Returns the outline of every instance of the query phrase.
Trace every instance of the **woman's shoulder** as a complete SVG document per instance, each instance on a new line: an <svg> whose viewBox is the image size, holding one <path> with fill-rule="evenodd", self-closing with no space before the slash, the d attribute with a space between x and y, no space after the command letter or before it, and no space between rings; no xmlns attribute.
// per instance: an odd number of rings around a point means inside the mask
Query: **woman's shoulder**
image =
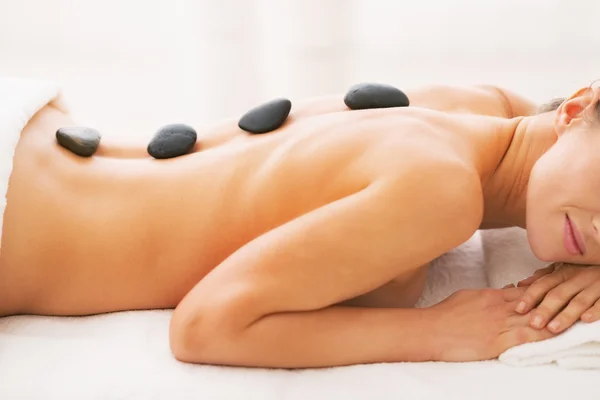
<svg viewBox="0 0 600 400"><path fill-rule="evenodd" d="M397 164L396 168L381 175L380 180L387 188L392 200L396 205L406 208L418 210L425 215L426 220L439 221L438 229L452 231L456 234L464 236L465 240L479 227L483 218L484 207L482 186L480 176L476 170L456 156L449 155L445 157L422 156L410 158L403 165Z"/></svg>
<svg viewBox="0 0 600 400"><path fill-rule="evenodd" d="M413 106L428 108L446 112L452 112L511 118L536 114L537 105L526 97L513 91L493 85L458 86L454 85L430 85L412 90L407 92Z"/></svg>

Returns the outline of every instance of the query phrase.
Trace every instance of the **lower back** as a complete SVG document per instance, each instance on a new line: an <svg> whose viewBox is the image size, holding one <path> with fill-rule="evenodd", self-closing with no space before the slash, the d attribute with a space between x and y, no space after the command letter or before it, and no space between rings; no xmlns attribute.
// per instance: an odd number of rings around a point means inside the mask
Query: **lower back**
<svg viewBox="0 0 600 400"><path fill-rule="evenodd" d="M213 267L219 255L211 248L215 235L211 233L210 207L199 195L206 174L199 174L182 159L175 162L160 163L150 158L129 160L94 157L85 159L74 156L57 146L50 132L34 136L23 135L16 150L4 217L0 271L0 281L7 289L0 305L0 313L27 313L61 315L79 315L121 310L173 307L197 281Z"/></svg>

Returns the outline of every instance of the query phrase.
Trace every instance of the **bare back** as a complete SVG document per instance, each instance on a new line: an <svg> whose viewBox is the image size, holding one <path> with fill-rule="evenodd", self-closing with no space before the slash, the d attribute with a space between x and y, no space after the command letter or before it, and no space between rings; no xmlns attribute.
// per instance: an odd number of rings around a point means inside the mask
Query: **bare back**
<svg viewBox="0 0 600 400"><path fill-rule="evenodd" d="M35 116L23 132L15 157L4 222L0 276L10 307L7 313L66 314L88 314L119 310L174 307L199 280L240 247L266 232L312 210L359 191L383 174L413 167L424 159L442 163L474 163L473 154L464 144L468 141L448 134L462 124L446 114L416 109L395 109L354 112L336 112L293 121L273 134L252 137L174 159L92 157L83 160L61 148L54 142L54 133L58 127L73 124L68 116L48 106ZM483 129L486 122L478 119L476 123ZM487 144L492 139L475 139ZM235 124L226 129L237 131Z"/></svg>

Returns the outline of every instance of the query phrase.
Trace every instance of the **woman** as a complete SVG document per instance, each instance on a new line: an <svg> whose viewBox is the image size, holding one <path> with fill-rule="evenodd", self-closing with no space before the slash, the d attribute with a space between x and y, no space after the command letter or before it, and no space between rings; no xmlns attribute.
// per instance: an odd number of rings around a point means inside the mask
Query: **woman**
<svg viewBox="0 0 600 400"><path fill-rule="evenodd" d="M0 271L0 314L84 315L111 311L176 307L171 322L171 348L176 358L188 362L269 367L315 367L377 362L441 360L460 361L491 359L513 345L551 337L587 312L598 319L598 267L541 271L526 282L530 287L461 291L430 309L411 308L422 293L429 262L465 241L479 228L527 226L532 249L541 260L591 264L600 262L597 203L600 136L598 88L581 89L554 111L532 116L536 107L520 96L491 87L462 88L433 87L407 93L412 107L356 111L348 111L339 97L318 100L296 108L284 126L271 134L247 136L232 121L207 131L192 155L158 161L145 154L145 144L136 147L104 146L91 158L79 158L56 144L54 131L74 124L69 115L52 106L44 108L25 126L16 150L4 217ZM560 329L552 331L544 326L569 302L558 318ZM552 282L562 291L543 297L552 287L536 282Z"/></svg>

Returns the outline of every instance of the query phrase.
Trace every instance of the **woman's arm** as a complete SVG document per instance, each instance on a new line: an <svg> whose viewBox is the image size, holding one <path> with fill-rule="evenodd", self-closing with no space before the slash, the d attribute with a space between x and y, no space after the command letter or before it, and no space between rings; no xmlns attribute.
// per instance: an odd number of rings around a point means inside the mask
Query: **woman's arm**
<svg viewBox="0 0 600 400"><path fill-rule="evenodd" d="M364 363L433 360L475 360L495 357L508 346L527 340L535 340L547 334L533 330L525 335L514 328L527 326L527 317L515 314L512 299L505 299L501 291L459 293L438 307L427 310L356 308L333 305L375 289L398 276L425 263L467 239L479 224L479 182L461 170L462 166L427 162L418 166L418 177L409 169L404 176L378 180L361 191L305 214L255 239L234 253L199 282L178 305L171 322L171 348L178 359L186 362L280 368L322 367ZM440 171L450 174L453 185L438 185Z"/></svg>
<svg viewBox="0 0 600 400"><path fill-rule="evenodd" d="M412 169L407 169L402 177L380 178L362 190L312 211L260 236L238 250L207 275L188 293L175 310L171 324L171 345L176 358L189 362L270 367L318 367L375 362L430 359L432 342L427 337L428 326L421 311L407 310L331 307L335 304L378 288L398 276L422 265L468 238L476 228L479 215L468 218L460 213L465 209L478 209L457 204L466 198L452 186L435 184L439 171L430 162L418 163L418 180ZM435 237L427 233L438 227ZM412 251L398 251L399 245Z"/></svg>

